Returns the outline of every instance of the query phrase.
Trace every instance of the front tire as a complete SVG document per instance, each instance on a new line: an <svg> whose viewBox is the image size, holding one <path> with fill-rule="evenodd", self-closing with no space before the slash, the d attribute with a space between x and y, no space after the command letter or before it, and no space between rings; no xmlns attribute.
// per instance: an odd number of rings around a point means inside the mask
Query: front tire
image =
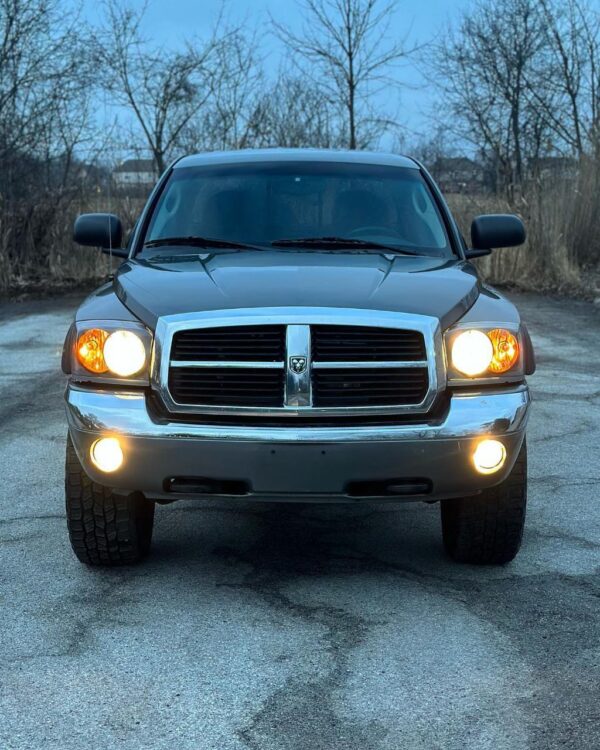
<svg viewBox="0 0 600 750"><path fill-rule="evenodd" d="M93 482L82 468L69 435L67 439L65 486L67 524L72 549L80 562L94 566L115 566L136 563L148 554L152 537L155 503L146 499L139 493L124 495L115 494L112 489Z"/></svg>
<svg viewBox="0 0 600 750"><path fill-rule="evenodd" d="M478 496L441 501L441 514L443 539L446 551L452 559L459 562L482 565L486 564L499 565L507 563L514 559L520 549L525 521L527 498L527 449L524 441L514 466L508 477L500 484L485 490Z"/></svg>

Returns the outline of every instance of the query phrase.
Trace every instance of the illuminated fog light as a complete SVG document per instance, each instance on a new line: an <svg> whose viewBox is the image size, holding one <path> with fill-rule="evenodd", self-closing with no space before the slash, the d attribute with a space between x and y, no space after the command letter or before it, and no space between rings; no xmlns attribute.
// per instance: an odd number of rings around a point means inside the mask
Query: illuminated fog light
<svg viewBox="0 0 600 750"><path fill-rule="evenodd" d="M110 473L119 469L123 462L123 453L118 439L113 437L99 439L94 442L90 450L90 457L95 466L105 473Z"/></svg>
<svg viewBox="0 0 600 750"><path fill-rule="evenodd" d="M482 374L490 367L494 354L494 349L492 343L486 334L478 330L472 329L463 332L456 336L452 345L451 359L453 367L460 372L471 377Z"/></svg>
<svg viewBox="0 0 600 750"><path fill-rule="evenodd" d="M110 334L104 344L103 352L106 365L111 372L119 376L126 377L136 374L144 367L146 360L146 353L144 344L140 337L131 331L119 330Z"/></svg>
<svg viewBox="0 0 600 750"><path fill-rule="evenodd" d="M485 439L478 444L473 456L474 465L479 473L484 474L491 474L496 472L501 469L505 462L506 458L506 450L504 446L500 441L491 439Z"/></svg>

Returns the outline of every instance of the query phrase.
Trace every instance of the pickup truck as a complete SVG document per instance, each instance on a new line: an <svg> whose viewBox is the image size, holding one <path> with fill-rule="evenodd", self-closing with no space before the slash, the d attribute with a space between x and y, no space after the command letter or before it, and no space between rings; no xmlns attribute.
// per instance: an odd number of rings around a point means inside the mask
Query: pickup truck
<svg viewBox="0 0 600 750"><path fill-rule="evenodd" d="M526 235L520 218L508 214L475 217L467 246L438 187L421 163L404 156L350 151L268 149L191 155L178 160L160 177L124 247L122 223L115 214L82 214L75 222L74 241L123 258L113 277L83 302L66 337L62 365L67 377L66 513L71 544L78 560L90 565L131 564L150 552L155 505L204 497L236 504L242 500L323 503L440 502L444 547L453 560L474 564L505 564L514 558L521 544L526 508L526 424L531 400L525 378L536 369L530 337L513 304L484 282L471 260L498 248L522 245Z"/></svg>

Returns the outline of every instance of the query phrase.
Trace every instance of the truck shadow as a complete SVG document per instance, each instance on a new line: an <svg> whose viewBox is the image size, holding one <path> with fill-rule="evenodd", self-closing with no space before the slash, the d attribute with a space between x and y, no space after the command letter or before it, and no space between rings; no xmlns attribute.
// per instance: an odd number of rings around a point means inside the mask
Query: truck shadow
<svg viewBox="0 0 600 750"><path fill-rule="evenodd" d="M198 566L209 568L224 562L229 566L247 566L263 575L273 574L282 577L327 575L331 573L381 571L432 574L440 575L458 567L445 558L442 544L438 505L419 504L331 505L244 503L234 507L220 503L210 504L193 501L158 509L151 561L159 565L178 564L185 568Z"/></svg>

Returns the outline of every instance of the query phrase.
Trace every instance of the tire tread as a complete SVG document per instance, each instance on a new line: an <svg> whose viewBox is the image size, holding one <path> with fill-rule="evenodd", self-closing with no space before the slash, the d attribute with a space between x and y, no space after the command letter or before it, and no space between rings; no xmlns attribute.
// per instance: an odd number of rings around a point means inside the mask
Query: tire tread
<svg viewBox="0 0 600 750"><path fill-rule="evenodd" d="M527 495L527 449L524 441L512 471L504 482L483 492L478 496L441 501L442 530L445 548L450 557L459 562L482 565L486 564L497 565L505 564L514 559L521 546L526 513Z"/></svg>
<svg viewBox="0 0 600 750"><path fill-rule="evenodd" d="M155 504L138 493L123 495L115 494L112 489L94 482L85 474L74 448L69 435L67 439L65 474L65 491L67 524L71 545L76 556L83 563L94 566L115 566L136 563L148 553L151 541Z"/></svg>

